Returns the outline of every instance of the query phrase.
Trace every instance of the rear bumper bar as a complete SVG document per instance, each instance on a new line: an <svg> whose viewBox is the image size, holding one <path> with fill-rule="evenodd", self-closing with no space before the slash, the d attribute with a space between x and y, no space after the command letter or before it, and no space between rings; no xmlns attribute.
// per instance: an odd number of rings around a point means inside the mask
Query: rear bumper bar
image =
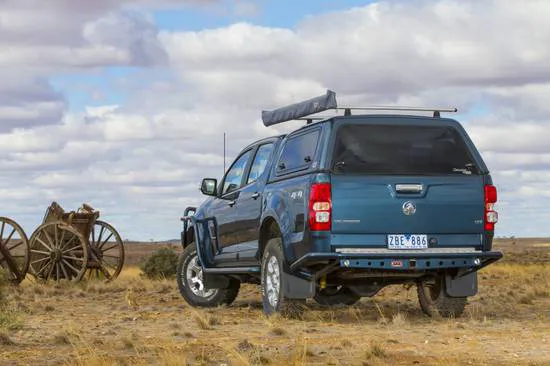
<svg viewBox="0 0 550 366"><path fill-rule="evenodd" d="M478 270L488 265L497 261L503 257L502 252L496 251L442 252L421 252L417 251L409 253L401 251L393 253L385 251L383 252L355 253L308 253L291 264L290 269L294 271L310 264L322 262L331 262L342 268L368 269L385 270L423 270L449 268L454 268L471 269L469 272Z"/></svg>

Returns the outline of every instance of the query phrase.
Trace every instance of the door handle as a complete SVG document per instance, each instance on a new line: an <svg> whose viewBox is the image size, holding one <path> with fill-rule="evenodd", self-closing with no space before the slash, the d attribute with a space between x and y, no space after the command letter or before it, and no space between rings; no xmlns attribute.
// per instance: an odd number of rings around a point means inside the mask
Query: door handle
<svg viewBox="0 0 550 366"><path fill-rule="evenodd" d="M259 198L260 194L261 193L256 192L250 196L255 200L258 198Z"/></svg>
<svg viewBox="0 0 550 366"><path fill-rule="evenodd" d="M236 203L236 201L234 200L232 200L227 203L229 207L233 207Z"/></svg>
<svg viewBox="0 0 550 366"><path fill-rule="evenodd" d="M422 192L424 188L422 184L396 184L395 188L396 192L401 193L418 193Z"/></svg>

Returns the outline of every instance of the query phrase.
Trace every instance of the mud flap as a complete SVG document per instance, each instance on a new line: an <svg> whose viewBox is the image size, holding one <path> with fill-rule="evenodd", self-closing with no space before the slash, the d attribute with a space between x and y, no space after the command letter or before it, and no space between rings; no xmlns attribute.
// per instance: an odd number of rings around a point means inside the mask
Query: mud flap
<svg viewBox="0 0 550 366"><path fill-rule="evenodd" d="M477 276L477 272L473 272L468 274L461 277L455 276L445 275L445 287L447 295L451 297L464 297L473 296L477 294L478 286Z"/></svg>
<svg viewBox="0 0 550 366"><path fill-rule="evenodd" d="M283 281L284 297L291 299L302 299L313 298L315 294L315 284L313 281L309 281L285 272L283 270Z"/></svg>
<svg viewBox="0 0 550 366"><path fill-rule="evenodd" d="M225 289L229 287L230 283L230 278L227 276L223 275L211 274L205 274L207 273L203 274L203 281L205 289L209 290L212 289Z"/></svg>

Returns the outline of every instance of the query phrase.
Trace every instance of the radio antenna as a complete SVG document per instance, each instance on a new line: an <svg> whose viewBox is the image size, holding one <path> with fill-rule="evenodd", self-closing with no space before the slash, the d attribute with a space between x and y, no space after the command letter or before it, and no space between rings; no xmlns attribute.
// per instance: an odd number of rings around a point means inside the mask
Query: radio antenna
<svg viewBox="0 0 550 366"><path fill-rule="evenodd" d="M225 174L226 166L226 134L224 131L223 136L223 174L222 176L226 175Z"/></svg>

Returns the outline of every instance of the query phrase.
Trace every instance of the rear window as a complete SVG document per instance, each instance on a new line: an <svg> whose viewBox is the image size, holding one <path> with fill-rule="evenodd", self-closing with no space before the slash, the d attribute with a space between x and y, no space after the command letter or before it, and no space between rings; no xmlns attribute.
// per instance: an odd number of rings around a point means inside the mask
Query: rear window
<svg viewBox="0 0 550 366"><path fill-rule="evenodd" d="M335 173L347 173L397 175L414 175L479 174L472 158L461 136L456 129L446 126L377 125L348 124L338 128L332 162L332 168Z"/></svg>

